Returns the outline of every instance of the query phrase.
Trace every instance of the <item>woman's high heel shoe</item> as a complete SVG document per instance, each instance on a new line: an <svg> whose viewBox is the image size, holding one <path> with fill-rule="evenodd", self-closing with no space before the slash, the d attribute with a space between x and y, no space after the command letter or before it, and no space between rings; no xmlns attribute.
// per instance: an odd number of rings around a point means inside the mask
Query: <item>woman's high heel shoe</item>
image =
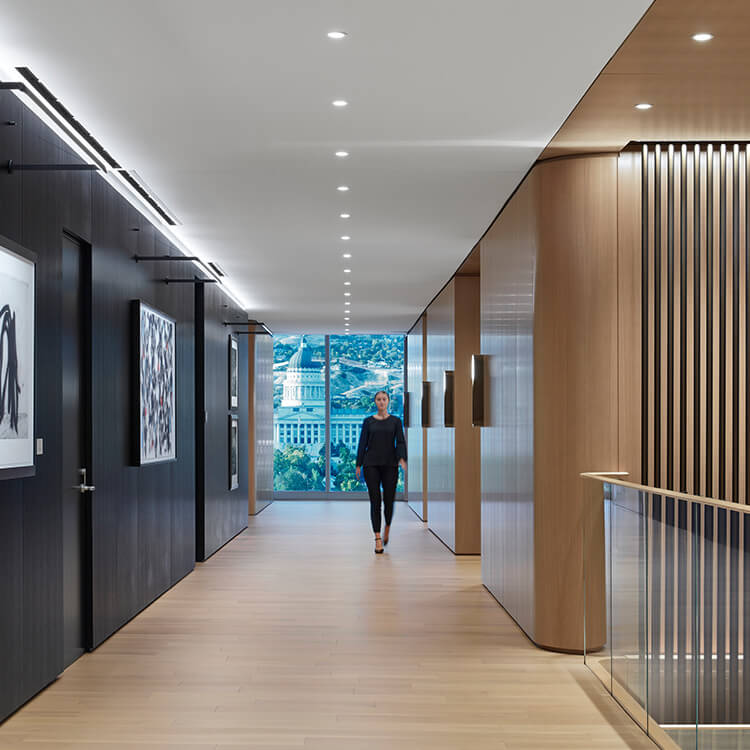
<svg viewBox="0 0 750 750"><path fill-rule="evenodd" d="M375 537L375 550L374 550L376 554L382 554L384 551L384 549L381 537L379 535Z"/></svg>

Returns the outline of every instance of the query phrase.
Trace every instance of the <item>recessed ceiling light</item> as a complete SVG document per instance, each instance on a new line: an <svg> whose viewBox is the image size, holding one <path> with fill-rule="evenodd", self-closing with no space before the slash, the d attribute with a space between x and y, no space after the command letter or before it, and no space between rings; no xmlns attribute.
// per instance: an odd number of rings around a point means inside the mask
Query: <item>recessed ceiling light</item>
<svg viewBox="0 0 750 750"><path fill-rule="evenodd" d="M351 237L347 235L344 235L343 237L342 235L340 239L344 241L347 241L351 239Z"/></svg>
<svg viewBox="0 0 750 750"><path fill-rule="evenodd" d="M350 253L344 253L342 256L343 258L348 259L352 257L352 254Z"/></svg>
<svg viewBox="0 0 750 750"><path fill-rule="evenodd" d="M351 286L351 282L349 281L345 281L344 284L346 286Z"/></svg>
<svg viewBox="0 0 750 750"><path fill-rule="evenodd" d="M709 33L704 32L700 33L697 33L692 36L692 40L699 42L705 42L709 41L713 39L713 35Z"/></svg>
<svg viewBox="0 0 750 750"><path fill-rule="evenodd" d="M336 153L335 151L335 156L339 158L345 158L349 156L349 152L345 151L337 151Z"/></svg>
<svg viewBox="0 0 750 750"><path fill-rule="evenodd" d="M330 31L327 33L327 37L333 40L341 40L347 37L349 35L345 32L341 31Z"/></svg>
<svg viewBox="0 0 750 750"><path fill-rule="evenodd" d="M349 219L351 216L351 214L347 213L341 213L340 216L340 218L345 219Z"/></svg>
<svg viewBox="0 0 750 750"><path fill-rule="evenodd" d="M337 187L337 190L341 192L346 192L350 190L349 186L343 185Z"/></svg>
<svg viewBox="0 0 750 750"><path fill-rule="evenodd" d="M346 321L350 321L350 317L345 317L344 320Z"/></svg>
<svg viewBox="0 0 750 750"><path fill-rule="evenodd" d="M344 268L344 273L351 273L351 269L346 268L345 270Z"/></svg>
<svg viewBox="0 0 750 750"><path fill-rule="evenodd" d="M640 103L636 105L635 104L635 108L639 110L646 110L651 109L653 105L649 103Z"/></svg>
<svg viewBox="0 0 750 750"><path fill-rule="evenodd" d="M349 297L351 296L351 292L345 292L344 295L345 297Z"/></svg>
<svg viewBox="0 0 750 750"><path fill-rule="evenodd" d="M349 305L352 303L349 301L345 301L345 305Z"/></svg>
<svg viewBox="0 0 750 750"><path fill-rule="evenodd" d="M332 102L333 107L342 108L348 106L348 101L341 99L337 99Z"/></svg>

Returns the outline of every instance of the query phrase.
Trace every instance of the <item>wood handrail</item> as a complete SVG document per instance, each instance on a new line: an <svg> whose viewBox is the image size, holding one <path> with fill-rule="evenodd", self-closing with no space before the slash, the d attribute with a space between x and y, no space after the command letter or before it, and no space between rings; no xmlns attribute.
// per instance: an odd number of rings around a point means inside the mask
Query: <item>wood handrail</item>
<svg viewBox="0 0 750 750"><path fill-rule="evenodd" d="M619 479L619 477L629 475L625 472L584 472L579 475L584 478L599 481L603 483L613 484L643 492L647 492L654 495L665 496L725 509L750 514L750 505L741 504L728 501L689 494L661 488L652 487Z"/></svg>

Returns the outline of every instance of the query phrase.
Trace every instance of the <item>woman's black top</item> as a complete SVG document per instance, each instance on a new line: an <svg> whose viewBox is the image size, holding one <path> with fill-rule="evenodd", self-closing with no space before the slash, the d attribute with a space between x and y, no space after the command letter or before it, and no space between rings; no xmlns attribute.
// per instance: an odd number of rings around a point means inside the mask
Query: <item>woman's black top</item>
<svg viewBox="0 0 750 750"><path fill-rule="evenodd" d="M385 420L379 420L372 416L366 418L363 423L357 451L356 466L396 466L401 458L406 460L406 447L401 419L390 414Z"/></svg>

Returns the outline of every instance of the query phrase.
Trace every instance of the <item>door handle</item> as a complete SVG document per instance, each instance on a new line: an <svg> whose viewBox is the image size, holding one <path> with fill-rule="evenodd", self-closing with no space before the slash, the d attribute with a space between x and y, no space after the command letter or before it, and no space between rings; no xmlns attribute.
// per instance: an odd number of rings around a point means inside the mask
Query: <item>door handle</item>
<svg viewBox="0 0 750 750"><path fill-rule="evenodd" d="M72 489L77 490L82 494L88 492L92 492L96 490L96 486L86 484L87 474L87 470L84 468L79 469L79 473L81 477L81 483L72 487Z"/></svg>

